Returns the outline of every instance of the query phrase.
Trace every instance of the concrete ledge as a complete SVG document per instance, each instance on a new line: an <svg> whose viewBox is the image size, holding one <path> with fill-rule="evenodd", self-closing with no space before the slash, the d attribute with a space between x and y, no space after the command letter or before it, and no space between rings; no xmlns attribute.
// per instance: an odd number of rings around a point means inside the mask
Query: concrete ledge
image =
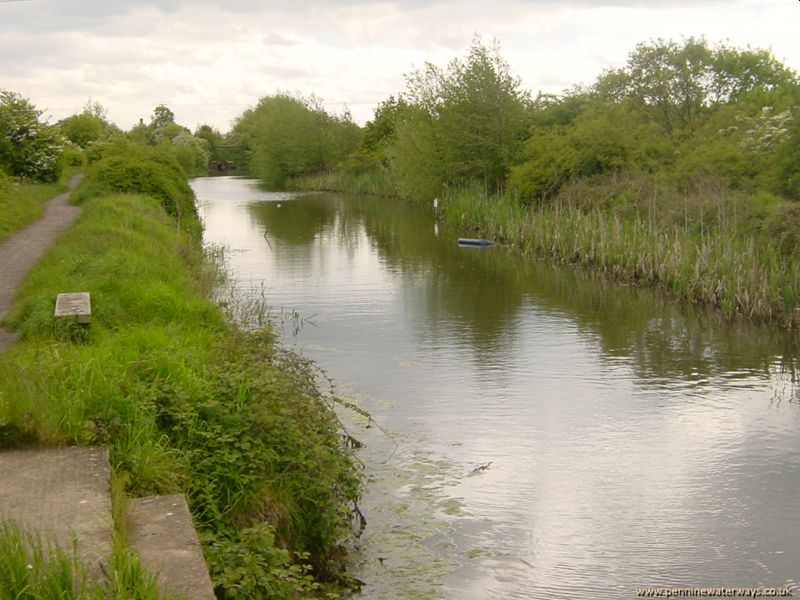
<svg viewBox="0 0 800 600"><path fill-rule="evenodd" d="M160 591L185 596L192 600L215 600L213 587L185 498L180 495L152 496L128 501L128 517L131 528L130 545L137 551L144 566L158 575Z"/></svg>
<svg viewBox="0 0 800 600"><path fill-rule="evenodd" d="M16 450L0 452L0 517L13 521L28 531L37 533L52 541L69 554L73 552L73 537L77 540L78 555L88 569L91 577L98 580L104 577L103 570L107 567L111 552L113 535L109 475L108 449L99 447L66 447L62 448Z"/></svg>

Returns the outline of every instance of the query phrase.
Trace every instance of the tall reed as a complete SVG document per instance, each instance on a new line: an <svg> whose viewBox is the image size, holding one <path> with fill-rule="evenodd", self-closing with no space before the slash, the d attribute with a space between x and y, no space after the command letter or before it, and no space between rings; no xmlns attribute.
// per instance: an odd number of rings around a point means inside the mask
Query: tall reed
<svg viewBox="0 0 800 600"><path fill-rule="evenodd" d="M685 207L672 205L671 212L665 211L663 197L636 195L632 198L606 197L606 204L616 202L622 205L615 208L577 200L565 193L551 202L525 207L510 194L491 196L475 186L449 192L444 198L443 211L445 218L457 226L511 245L524 254L592 266L619 280L661 285L684 300L717 305L728 318L740 315L757 319L777 321L788 327L800 325L800 256L786 252L765 230L745 221L745 208L723 197L694 201Z"/></svg>
<svg viewBox="0 0 800 600"><path fill-rule="evenodd" d="M358 170L335 169L302 176L290 180L288 187L292 189L340 192L361 195L373 195L387 197L394 197L399 196L399 191L388 168L374 167L368 169Z"/></svg>

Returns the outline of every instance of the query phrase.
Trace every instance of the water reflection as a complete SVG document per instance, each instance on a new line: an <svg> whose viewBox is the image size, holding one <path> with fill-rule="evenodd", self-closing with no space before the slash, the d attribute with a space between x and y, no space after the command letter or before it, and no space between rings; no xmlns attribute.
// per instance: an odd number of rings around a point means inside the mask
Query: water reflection
<svg viewBox="0 0 800 600"><path fill-rule="evenodd" d="M794 506L800 480L800 448L796 337L776 329L743 323L726 324L712 311L675 305L654 291L609 284L591 273L518 259L498 249L458 248L455 233L442 226L437 238L428 208L364 198L308 195L299 198L262 192L246 180L226 178L193 182L207 222L207 238L244 251L232 254L232 266L240 282L264 282L271 303L317 315L317 327L302 329L294 340L398 436L399 450L375 430L361 432L370 442L367 456L375 480L367 500L372 516L359 566L368 598L587 598L632 597L634 586L780 586L794 582L800 518Z"/></svg>

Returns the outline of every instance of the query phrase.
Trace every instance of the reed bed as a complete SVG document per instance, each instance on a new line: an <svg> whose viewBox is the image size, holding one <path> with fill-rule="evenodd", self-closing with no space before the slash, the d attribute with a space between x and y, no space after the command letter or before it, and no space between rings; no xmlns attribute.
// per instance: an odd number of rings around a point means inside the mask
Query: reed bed
<svg viewBox="0 0 800 600"><path fill-rule="evenodd" d="M357 195L373 195L385 197L399 197L399 191L390 171L386 168L377 167L368 169L355 171L342 169L335 169L293 178L288 185L290 189L340 192Z"/></svg>
<svg viewBox="0 0 800 600"><path fill-rule="evenodd" d="M453 224L507 244L524 254L595 267L617 280L662 286L685 301L717 305L728 318L742 316L755 319L776 321L787 327L796 327L800 322L800 257L793 246L787 247L785 236L775 235L771 225L786 207L776 199L764 200L761 213L753 213L759 202L721 196L685 197L680 203L670 194L643 196L641 192L624 197L610 195L600 204L591 198L579 200L568 191L551 202L526 207L510 195L488 195L480 188L470 187L450 192L443 199L443 215ZM664 206L670 197L673 201L668 211Z"/></svg>

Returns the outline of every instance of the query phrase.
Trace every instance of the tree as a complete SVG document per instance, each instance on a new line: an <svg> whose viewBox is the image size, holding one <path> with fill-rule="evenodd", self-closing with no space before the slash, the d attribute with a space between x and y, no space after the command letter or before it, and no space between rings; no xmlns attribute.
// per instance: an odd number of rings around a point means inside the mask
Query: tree
<svg viewBox="0 0 800 600"><path fill-rule="evenodd" d="M476 36L465 60L453 59L444 70L430 63L406 76L407 92L403 98L412 109L399 111L391 157L401 186L407 194L416 186L414 179L420 170L425 171L429 180L423 193L432 194L443 185L478 181L493 192L503 186L516 153L527 134L530 100L527 93L521 90L519 79L511 75L509 66L500 55L497 45L488 47Z"/></svg>
<svg viewBox="0 0 800 600"><path fill-rule="evenodd" d="M175 116L172 110L163 104L159 104L154 110L151 118L150 127L153 129L157 129L175 123Z"/></svg>
<svg viewBox="0 0 800 600"><path fill-rule="evenodd" d="M223 136L217 129L207 124L202 124L197 127L194 133L195 137L200 138L206 141L211 160L219 160L220 158L216 147L223 143Z"/></svg>
<svg viewBox="0 0 800 600"><path fill-rule="evenodd" d="M189 176L207 170L210 156L210 151L208 143L205 139L194 136L186 132L182 132L174 137L171 141L172 148L177 159Z"/></svg>
<svg viewBox="0 0 800 600"><path fill-rule="evenodd" d="M234 134L240 136L244 145L251 150L250 166L253 173L271 185L280 187L291 177L333 168L361 145L361 130L347 115L337 116L327 113L322 107L321 101L314 97L293 96L285 93L279 93L261 99L256 107L245 111L234 126Z"/></svg>
<svg viewBox="0 0 800 600"><path fill-rule="evenodd" d="M365 125L362 149L365 153L384 160L387 147L391 144L395 137L398 123L401 113L407 106L403 98L396 99L392 96L382 102L375 108L373 119Z"/></svg>
<svg viewBox="0 0 800 600"><path fill-rule="evenodd" d="M94 101L89 97L83 107L82 114L90 115L108 124L107 109L97 101Z"/></svg>
<svg viewBox="0 0 800 600"><path fill-rule="evenodd" d="M40 119L42 111L37 109L30 101L13 92L0 90L0 166L10 174L42 181L53 181L58 178L60 171L59 160L62 154L63 148L56 130Z"/></svg>
<svg viewBox="0 0 800 600"><path fill-rule="evenodd" d="M741 50L722 45L711 47L702 39L690 38L682 43L660 40L639 44L629 56L626 68L608 71L595 83L594 90L606 100L617 102L626 101L659 124L666 133L674 137L686 137L691 135L706 116L724 104L740 100L746 95L758 92L769 92L782 86L796 83L797 76L765 50Z"/></svg>
<svg viewBox="0 0 800 600"><path fill-rule="evenodd" d="M107 125L103 120L91 114L83 113L66 118L60 122L60 128L63 134L68 140L82 148L86 148L90 144L101 139L105 133Z"/></svg>

